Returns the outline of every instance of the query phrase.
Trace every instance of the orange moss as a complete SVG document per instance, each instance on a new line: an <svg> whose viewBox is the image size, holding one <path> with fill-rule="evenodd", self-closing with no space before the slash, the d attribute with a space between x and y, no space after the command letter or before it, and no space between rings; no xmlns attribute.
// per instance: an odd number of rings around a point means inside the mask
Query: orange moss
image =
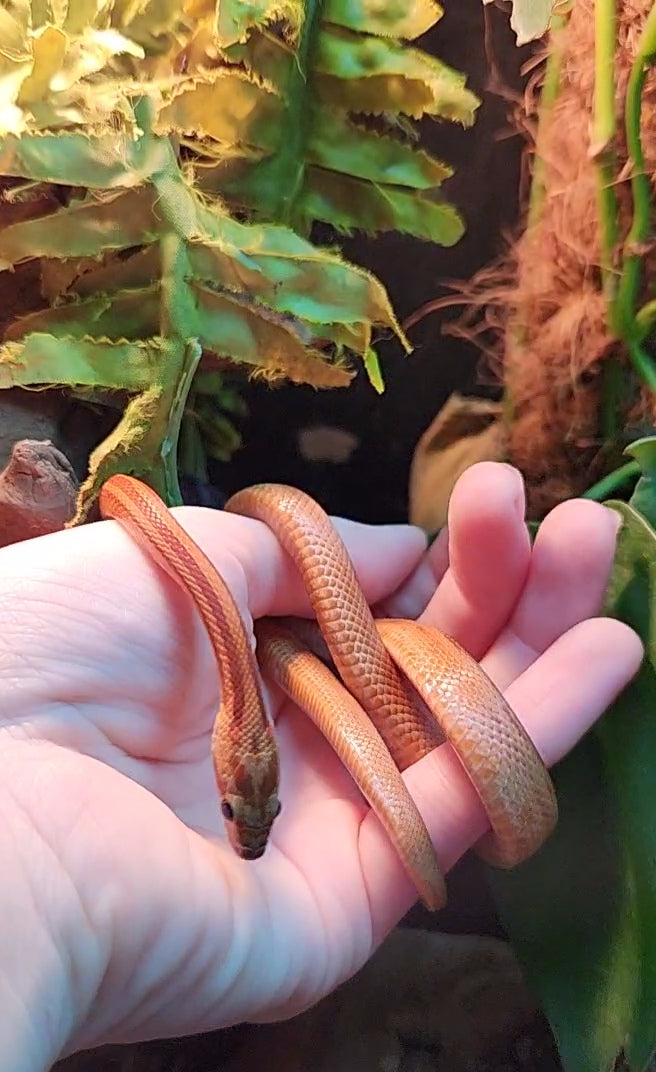
<svg viewBox="0 0 656 1072"><path fill-rule="evenodd" d="M505 389L510 458L526 475L531 516L541 516L558 501L580 493L615 463L604 440L601 416L604 366L611 357L620 363L623 386L621 425L656 412L656 400L640 392L628 369L626 353L609 331L602 289L597 184L592 125L595 44L593 0L577 0L567 26L553 35L548 48L561 51L558 99L540 115L538 96L544 64L532 75L518 120L529 142L538 109L538 151L541 163L542 199L533 221L501 262L485 269L462 292L470 304L453 332L488 343L487 361ZM615 70L618 123L616 196L618 201L620 242L631 223L630 168L623 137L623 104L628 76L651 0L619 0ZM653 184L656 170L656 80L649 75L643 105L642 135L647 169ZM652 277L656 264L649 253L645 277Z"/></svg>

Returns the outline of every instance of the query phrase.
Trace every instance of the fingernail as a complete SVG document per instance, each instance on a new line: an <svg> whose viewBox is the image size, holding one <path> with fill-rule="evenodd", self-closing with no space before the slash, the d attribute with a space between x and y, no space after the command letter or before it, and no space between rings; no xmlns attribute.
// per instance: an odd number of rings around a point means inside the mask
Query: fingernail
<svg viewBox="0 0 656 1072"><path fill-rule="evenodd" d="M525 486L523 477L520 471L514 466L509 463L504 462L500 463L508 473L512 475L513 487L512 486L513 498L513 505L523 519L525 508Z"/></svg>

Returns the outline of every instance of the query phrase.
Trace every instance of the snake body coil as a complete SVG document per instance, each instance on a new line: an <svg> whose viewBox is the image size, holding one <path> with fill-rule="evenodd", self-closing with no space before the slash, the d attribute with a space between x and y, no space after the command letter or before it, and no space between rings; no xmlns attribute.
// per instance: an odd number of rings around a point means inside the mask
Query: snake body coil
<svg viewBox="0 0 656 1072"><path fill-rule="evenodd" d="M244 489L229 499L225 510L260 520L271 529L301 575L316 617L317 626L292 619L263 619L256 624L257 660L233 597L218 572L153 491L136 479L116 474L101 488L100 513L121 522L191 596L207 628L221 677L222 697L212 738L212 754L224 819L232 847L244 858L255 859L263 854L271 826L280 809L278 796L279 762L273 730L262 696L259 671L271 676L310 717L338 754L382 824L423 901L433 910L445 904L445 883L425 825L400 773L446 740L452 746L486 810L491 830L476 848L485 860L509 868L534 854L552 830L557 818L556 800L548 772L521 723L476 661L453 640L429 626L402 620L374 620L343 543L325 512L305 492L271 483ZM325 645L341 682L316 655Z"/></svg>

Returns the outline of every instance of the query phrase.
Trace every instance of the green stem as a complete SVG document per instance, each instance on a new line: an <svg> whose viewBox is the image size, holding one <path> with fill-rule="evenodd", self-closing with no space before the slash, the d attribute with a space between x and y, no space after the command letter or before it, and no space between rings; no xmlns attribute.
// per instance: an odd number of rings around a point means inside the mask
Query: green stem
<svg viewBox="0 0 656 1072"><path fill-rule="evenodd" d="M625 255L617 295L616 310L618 327L628 347L631 360L638 375L652 391L656 391L656 370L651 360L639 344L644 335L636 313L643 266L644 246L649 236L651 224L651 181L646 171L641 136L642 95L647 72L656 55L656 4L647 17L627 84L625 108L625 124L627 147L632 173L633 220L624 247Z"/></svg>
<svg viewBox="0 0 656 1072"><path fill-rule="evenodd" d="M617 202L615 192L617 164L614 144L616 133L615 78L614 65L617 21L615 0L597 0L595 7L595 71L593 145L597 176L597 198L600 228L600 261L603 293L605 298L607 322L611 333L617 335L615 308L617 284L616 255L619 238ZM616 439L618 430L618 400L621 378L617 360L611 355L604 364L602 417L604 438L610 444Z"/></svg>
<svg viewBox="0 0 656 1072"><path fill-rule="evenodd" d="M166 434L162 443L161 457L166 489L166 501L169 506L183 504L178 478L178 447L181 427L187 399L202 353L202 348L197 340L190 340L181 345L181 357L180 372L169 409Z"/></svg>
<svg viewBox="0 0 656 1072"><path fill-rule="evenodd" d="M627 340L629 356L636 373L644 385L656 395L656 366L650 356L644 349L637 339Z"/></svg>
<svg viewBox="0 0 656 1072"><path fill-rule="evenodd" d="M312 110L308 106L308 75L312 65L312 56L316 43L322 12L322 0L305 0L303 23L290 67L284 94L287 104L284 121L285 134L275 154L258 166L257 186L259 197L260 213L265 207L267 217L292 228L300 234L307 234L306 222L298 218L297 209L298 194L303 188L306 154L305 145L309 135L308 125L312 119Z"/></svg>
<svg viewBox="0 0 656 1072"><path fill-rule="evenodd" d="M179 426L178 449L178 468L180 472L200 482L210 482L207 467L207 456L203 446L202 438L195 413L193 411L193 388L187 402L182 411L182 419Z"/></svg>
<svg viewBox="0 0 656 1072"><path fill-rule="evenodd" d="M538 135L536 139L536 150L529 201L527 225L528 229L537 222L546 192L544 161L540 154L540 132L543 126L544 118L558 98L563 50L562 40L558 40L558 31L564 29L568 20L567 16L553 16L550 34L550 51L546 62L545 75L540 98Z"/></svg>
<svg viewBox="0 0 656 1072"><path fill-rule="evenodd" d="M597 192L601 233L601 262L602 282L608 313L609 325L615 335L615 301L617 285L615 258L618 239L618 216L615 192L616 170L616 155L614 145L616 126L614 60L615 54L617 21L615 0L597 0L595 7L595 72L593 146L597 169Z"/></svg>
<svg viewBox="0 0 656 1072"><path fill-rule="evenodd" d="M602 501L619 488L620 488L632 478L639 475L641 472L640 464L636 461L631 461L608 474L603 478L584 492L582 497L598 501Z"/></svg>

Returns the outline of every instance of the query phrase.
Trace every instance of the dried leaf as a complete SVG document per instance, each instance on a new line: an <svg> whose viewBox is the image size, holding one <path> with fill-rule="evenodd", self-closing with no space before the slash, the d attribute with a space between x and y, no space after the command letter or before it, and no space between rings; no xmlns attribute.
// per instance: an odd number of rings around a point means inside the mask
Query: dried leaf
<svg viewBox="0 0 656 1072"><path fill-rule="evenodd" d="M502 419L502 410L499 404L479 399L452 394L420 439L415 450L411 466L409 490L409 521L433 535L446 524L449 501L454 485L465 470L475 463L486 460L497 461L505 458L507 434Z"/></svg>
<svg viewBox="0 0 656 1072"><path fill-rule="evenodd" d="M553 15L563 13L571 6L571 0L512 0L511 26L517 36L517 46L519 47L542 37L548 32ZM484 5L494 0L483 0Z"/></svg>

